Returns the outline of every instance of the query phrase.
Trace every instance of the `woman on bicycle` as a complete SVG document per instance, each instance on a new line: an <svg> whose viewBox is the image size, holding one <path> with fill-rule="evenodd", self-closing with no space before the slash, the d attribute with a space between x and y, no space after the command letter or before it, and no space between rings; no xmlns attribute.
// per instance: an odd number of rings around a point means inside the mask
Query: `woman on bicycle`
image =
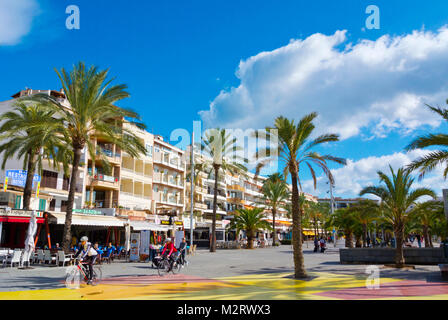
<svg viewBox="0 0 448 320"><path fill-rule="evenodd" d="M166 244L162 252L162 256L167 258L170 262L170 267L172 267L174 260L173 252L174 253L178 252L177 251L174 245L171 240L171 238L167 238L166 240ZM170 251L167 253L165 252Z"/></svg>
<svg viewBox="0 0 448 320"><path fill-rule="evenodd" d="M95 263L98 254L90 242L88 242L88 237L84 235L81 239L81 242L79 248L74 257L75 258L79 256L77 255L81 255L80 261L84 261L88 268L89 273L88 276L89 280L88 280L87 284L92 284L93 272L93 266Z"/></svg>

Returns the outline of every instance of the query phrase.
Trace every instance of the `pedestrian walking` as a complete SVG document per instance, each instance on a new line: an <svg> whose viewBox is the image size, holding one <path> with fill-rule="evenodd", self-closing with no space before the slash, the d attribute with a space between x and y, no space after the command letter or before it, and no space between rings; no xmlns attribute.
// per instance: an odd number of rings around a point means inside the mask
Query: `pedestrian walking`
<svg viewBox="0 0 448 320"><path fill-rule="evenodd" d="M418 244L418 247L421 248L421 236L422 235L418 234L416 236Z"/></svg>
<svg viewBox="0 0 448 320"><path fill-rule="evenodd" d="M318 252L319 246L319 242L316 236L314 239L314 252Z"/></svg>
<svg viewBox="0 0 448 320"><path fill-rule="evenodd" d="M326 249L326 242L324 238L323 237L320 239L320 243L321 253L325 253L324 252Z"/></svg>

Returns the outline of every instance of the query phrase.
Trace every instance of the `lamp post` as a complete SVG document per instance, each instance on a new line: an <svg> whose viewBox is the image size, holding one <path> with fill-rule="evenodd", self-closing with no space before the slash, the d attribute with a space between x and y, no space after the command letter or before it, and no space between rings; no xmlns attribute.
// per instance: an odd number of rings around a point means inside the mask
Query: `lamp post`
<svg viewBox="0 0 448 320"><path fill-rule="evenodd" d="M335 214L334 213L334 203L333 190L334 184L329 181L326 183L330 185L330 191L329 189L330 195L330 199L331 215ZM333 235L334 243L334 247L336 247L337 237L336 233L337 234L335 229L333 229Z"/></svg>
<svg viewBox="0 0 448 320"><path fill-rule="evenodd" d="M194 182L194 130L192 133L191 154L191 162L190 183L190 190L191 194L190 201L190 248L194 247L193 246L193 224L194 196L194 187L195 189Z"/></svg>

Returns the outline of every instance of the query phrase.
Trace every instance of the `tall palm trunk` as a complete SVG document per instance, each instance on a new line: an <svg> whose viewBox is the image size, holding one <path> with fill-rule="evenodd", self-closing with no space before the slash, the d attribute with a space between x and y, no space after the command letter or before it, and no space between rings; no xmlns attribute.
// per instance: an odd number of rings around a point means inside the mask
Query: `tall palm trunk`
<svg viewBox="0 0 448 320"><path fill-rule="evenodd" d="M295 271L294 277L299 279L307 277L306 271L304 265L304 259L302 249L302 243L301 220L299 204L299 195L297 183L298 172L296 167L290 169L291 176L292 182L292 207L293 229L292 234L293 252Z"/></svg>
<svg viewBox="0 0 448 320"><path fill-rule="evenodd" d="M276 235L275 224L276 212L276 208L277 207L273 206L272 211L273 221L272 226L273 224L273 246L277 245L276 244Z"/></svg>
<svg viewBox="0 0 448 320"><path fill-rule="evenodd" d="M220 167L221 166L217 164L213 164L214 172L215 176L214 189L213 208L212 219L212 231L210 239L210 252L216 252L216 219L217 203L218 183L218 176Z"/></svg>
<svg viewBox="0 0 448 320"><path fill-rule="evenodd" d="M79 163L80 164L81 152L84 147L84 146L74 147L74 155L72 163L72 170L70 180L70 185L67 204L66 215L65 223L63 233L63 242L62 249L68 253L70 248L71 238L72 211L73 211L77 180Z"/></svg>
<svg viewBox="0 0 448 320"><path fill-rule="evenodd" d="M361 241L361 237L359 235L355 235L356 240L355 243L355 247L358 248L362 247Z"/></svg>
<svg viewBox="0 0 448 320"><path fill-rule="evenodd" d="M428 231L428 236L430 247L433 248L432 237L431 233L432 232Z"/></svg>
<svg viewBox="0 0 448 320"><path fill-rule="evenodd" d="M427 225L423 225L423 232L425 244L425 248L427 248L431 247L431 245L428 229L429 229Z"/></svg>
<svg viewBox="0 0 448 320"><path fill-rule="evenodd" d="M367 225L365 224L363 224L363 247L367 247Z"/></svg>
<svg viewBox="0 0 448 320"><path fill-rule="evenodd" d="M29 150L28 154L27 173L26 181L24 189L23 198L23 209L26 210L30 210L30 204L32 195L32 191L33 181L35 171L36 163L36 156L34 152Z"/></svg>
<svg viewBox="0 0 448 320"><path fill-rule="evenodd" d="M349 248L353 248L352 235L352 233L347 231L346 233L345 242L345 247Z"/></svg>
<svg viewBox="0 0 448 320"><path fill-rule="evenodd" d="M402 222L398 222L394 227L395 236L396 240L396 244L395 263L397 267L402 267L405 263L403 248L404 229L404 225Z"/></svg>
<svg viewBox="0 0 448 320"><path fill-rule="evenodd" d="M249 249L253 249L254 247L254 236L252 231L247 230L247 248Z"/></svg>

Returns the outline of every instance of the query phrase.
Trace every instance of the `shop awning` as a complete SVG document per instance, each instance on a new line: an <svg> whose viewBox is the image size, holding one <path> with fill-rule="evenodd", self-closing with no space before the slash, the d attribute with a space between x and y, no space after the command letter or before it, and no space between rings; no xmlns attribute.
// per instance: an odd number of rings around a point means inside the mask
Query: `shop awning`
<svg viewBox="0 0 448 320"><path fill-rule="evenodd" d="M292 222L279 220L277 220L275 221L276 225L278 225L291 226L292 224ZM267 222L272 223L273 221L274 220L268 219L266 219Z"/></svg>
<svg viewBox="0 0 448 320"><path fill-rule="evenodd" d="M314 231L304 230L303 229L303 234L306 236L314 236L315 234L315 232Z"/></svg>
<svg viewBox="0 0 448 320"><path fill-rule="evenodd" d="M143 221L130 221L130 225L133 229L135 231L149 230L154 231L167 231L172 229L168 226L161 225L149 222Z"/></svg>
<svg viewBox="0 0 448 320"><path fill-rule="evenodd" d="M124 227L124 221L112 216L95 215L79 214L72 214L72 225L96 226L115 227ZM49 223L64 224L65 220L66 213L49 213Z"/></svg>
<svg viewBox="0 0 448 320"><path fill-rule="evenodd" d="M13 223L28 223L30 222L30 218L28 217L24 217L6 216L0 216L0 222L3 222L8 223L6 222ZM36 218L36 222L39 223L43 223L45 219L41 218Z"/></svg>

